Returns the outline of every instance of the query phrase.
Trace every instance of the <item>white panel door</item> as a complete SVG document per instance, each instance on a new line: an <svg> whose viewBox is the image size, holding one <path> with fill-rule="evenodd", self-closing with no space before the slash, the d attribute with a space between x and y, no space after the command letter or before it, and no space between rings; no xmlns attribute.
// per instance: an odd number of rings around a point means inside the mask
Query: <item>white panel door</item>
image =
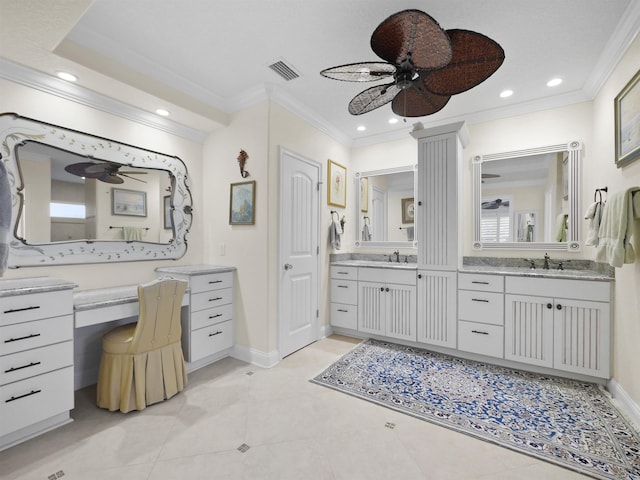
<svg viewBox="0 0 640 480"><path fill-rule="evenodd" d="M416 341L416 286L388 284L386 285L384 294L386 303L385 307L386 313L386 335L393 338Z"/></svg>
<svg viewBox="0 0 640 480"><path fill-rule="evenodd" d="M417 292L418 298L417 303L418 307L417 318L417 342L455 348L457 335L456 329L457 323L457 272L423 270L418 270Z"/></svg>
<svg viewBox="0 0 640 480"><path fill-rule="evenodd" d="M547 367L553 367L554 321L554 304L552 298L506 294L505 299L505 359Z"/></svg>
<svg viewBox="0 0 640 480"><path fill-rule="evenodd" d="M385 334L385 318L386 318L384 293L385 285L381 283L367 282L360 281L358 284L358 331L368 333L383 335Z"/></svg>
<svg viewBox="0 0 640 480"><path fill-rule="evenodd" d="M319 301L318 283L319 267L319 197L320 165L286 150L281 148L280 157L280 260L279 348L281 358L319 339L318 325Z"/></svg>

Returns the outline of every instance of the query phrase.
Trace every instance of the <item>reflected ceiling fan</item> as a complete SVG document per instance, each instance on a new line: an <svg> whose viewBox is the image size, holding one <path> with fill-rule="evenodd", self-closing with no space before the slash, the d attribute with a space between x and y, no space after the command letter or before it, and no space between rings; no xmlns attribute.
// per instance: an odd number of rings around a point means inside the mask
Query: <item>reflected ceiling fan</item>
<svg viewBox="0 0 640 480"><path fill-rule="evenodd" d="M65 166L65 171L74 175L86 178L92 178L106 183L117 184L125 183L123 177L129 178L144 183L148 182L134 177L130 175L146 174L148 172L140 171L118 171L124 165L112 162L81 162Z"/></svg>
<svg viewBox="0 0 640 480"><path fill-rule="evenodd" d="M371 49L386 62L366 62L343 65L326 69L320 72L325 77L337 80L357 82L375 81L390 78L392 82L372 87L356 95L349 104L349 112L353 115L361 115L391 102L393 113L403 117L418 117L436 113L447 104L451 96L468 90L483 82L501 66L504 60L504 49L493 40L479 33L461 29L443 30L431 16L419 10L411 9L392 14L376 28L371 37Z"/></svg>

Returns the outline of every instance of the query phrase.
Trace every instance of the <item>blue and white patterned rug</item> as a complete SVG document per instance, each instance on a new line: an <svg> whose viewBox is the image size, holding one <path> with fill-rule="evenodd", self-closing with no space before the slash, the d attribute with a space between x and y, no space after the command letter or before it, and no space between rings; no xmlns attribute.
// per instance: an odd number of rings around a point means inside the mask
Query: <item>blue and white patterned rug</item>
<svg viewBox="0 0 640 480"><path fill-rule="evenodd" d="M310 381L396 410L559 465L596 478L609 479L640 479L640 435L612 404L609 395L597 385L494 366L382 341L366 340Z"/></svg>

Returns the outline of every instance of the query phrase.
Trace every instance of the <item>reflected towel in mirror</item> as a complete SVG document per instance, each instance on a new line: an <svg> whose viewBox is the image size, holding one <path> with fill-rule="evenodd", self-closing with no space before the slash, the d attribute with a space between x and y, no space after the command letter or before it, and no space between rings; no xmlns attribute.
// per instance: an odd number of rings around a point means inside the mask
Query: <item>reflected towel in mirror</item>
<svg viewBox="0 0 640 480"><path fill-rule="evenodd" d="M365 224L362 231L362 241L371 241L372 237L368 224Z"/></svg>
<svg viewBox="0 0 640 480"><path fill-rule="evenodd" d="M143 229L139 227L128 227L124 226L123 229L123 236L125 241L141 241L143 236Z"/></svg>
<svg viewBox="0 0 640 480"><path fill-rule="evenodd" d="M7 267L7 264L9 252L9 234L11 222L12 209L11 198L11 193L7 170L4 163L0 162L0 276L2 276Z"/></svg>

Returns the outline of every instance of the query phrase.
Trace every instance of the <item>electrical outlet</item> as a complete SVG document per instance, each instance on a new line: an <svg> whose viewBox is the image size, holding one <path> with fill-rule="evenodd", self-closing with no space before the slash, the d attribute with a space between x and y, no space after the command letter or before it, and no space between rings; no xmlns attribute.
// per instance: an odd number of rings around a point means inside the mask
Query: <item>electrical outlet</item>
<svg viewBox="0 0 640 480"><path fill-rule="evenodd" d="M226 254L226 244L222 243L221 245L220 243L220 256L225 256Z"/></svg>

